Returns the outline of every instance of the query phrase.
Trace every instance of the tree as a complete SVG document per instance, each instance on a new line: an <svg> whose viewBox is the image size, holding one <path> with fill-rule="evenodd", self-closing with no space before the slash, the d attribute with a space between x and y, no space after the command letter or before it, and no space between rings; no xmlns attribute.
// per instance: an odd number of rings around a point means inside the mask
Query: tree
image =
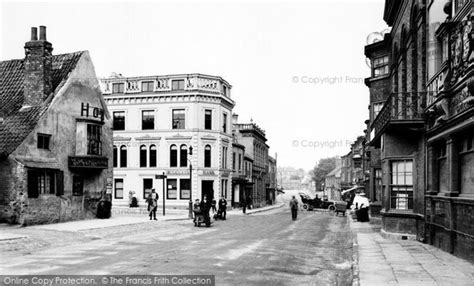
<svg viewBox="0 0 474 286"><path fill-rule="evenodd" d="M316 190L317 191L321 191L322 189L322 184L324 181L327 174L333 170L336 166L336 161L340 158L338 157L328 157L330 158L326 158L320 159L318 163L311 172L311 176L313 181L315 182Z"/></svg>

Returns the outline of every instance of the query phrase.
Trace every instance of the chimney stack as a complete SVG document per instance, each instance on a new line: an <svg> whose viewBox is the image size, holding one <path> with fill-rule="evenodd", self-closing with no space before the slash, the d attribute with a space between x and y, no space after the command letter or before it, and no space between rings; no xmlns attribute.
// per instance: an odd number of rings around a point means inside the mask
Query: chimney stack
<svg viewBox="0 0 474 286"><path fill-rule="evenodd" d="M24 78L24 106L34 106L39 105L49 96L52 91L52 44L46 40L46 26L40 26L40 36L38 41L38 30L35 26L31 28L31 40L25 43Z"/></svg>

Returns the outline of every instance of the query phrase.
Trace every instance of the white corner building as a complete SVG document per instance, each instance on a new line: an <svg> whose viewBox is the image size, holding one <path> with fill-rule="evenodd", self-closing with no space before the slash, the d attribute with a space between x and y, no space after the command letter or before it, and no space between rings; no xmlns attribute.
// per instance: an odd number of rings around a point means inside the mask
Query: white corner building
<svg viewBox="0 0 474 286"><path fill-rule="evenodd" d="M113 118L113 155L114 176L112 197L114 206L128 206L130 202L130 194L134 192L140 207L146 206L145 200L151 189L155 188L160 196L159 208L165 198L166 208L183 208L188 206L189 200L201 199L205 195L216 200L223 195L229 200L231 196L231 180L232 128L231 117L235 102L230 98L231 85L221 77L198 74L179 74L178 75L127 77L117 75L101 80L101 87L106 103ZM166 180L161 179L164 173Z"/></svg>

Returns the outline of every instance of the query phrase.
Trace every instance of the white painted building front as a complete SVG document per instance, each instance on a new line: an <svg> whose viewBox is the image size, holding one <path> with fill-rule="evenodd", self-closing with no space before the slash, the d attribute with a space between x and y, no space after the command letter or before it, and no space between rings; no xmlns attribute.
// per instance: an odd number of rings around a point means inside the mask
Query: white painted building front
<svg viewBox="0 0 474 286"><path fill-rule="evenodd" d="M183 208L188 206L189 200L202 199L204 194L217 199L222 195L231 200L232 136L232 128L231 119L234 102L230 97L231 85L220 77L197 74L179 74L181 75L149 76L128 78L117 76L100 80L105 100L114 121L114 157L113 204L117 206L129 206L130 193L134 192L140 206L145 206L145 200L150 189L155 188L160 197L159 206L163 203L163 195L167 208ZM161 178L155 175L166 175L165 188Z"/></svg>

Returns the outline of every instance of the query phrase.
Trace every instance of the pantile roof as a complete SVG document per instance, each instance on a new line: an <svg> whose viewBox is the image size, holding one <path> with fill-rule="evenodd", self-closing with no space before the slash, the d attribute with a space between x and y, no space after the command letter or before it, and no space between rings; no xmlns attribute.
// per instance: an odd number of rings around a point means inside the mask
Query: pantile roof
<svg viewBox="0 0 474 286"><path fill-rule="evenodd" d="M0 158L5 157L12 153L25 139L34 128L38 121L48 108L51 101L52 97L47 100L41 105L26 108L22 107L24 99L23 92L24 70L24 59L18 59L16 60L0 61ZM76 52L67 54L55 55L52 58L52 87L55 95L65 83L70 73L76 66L83 52Z"/></svg>

